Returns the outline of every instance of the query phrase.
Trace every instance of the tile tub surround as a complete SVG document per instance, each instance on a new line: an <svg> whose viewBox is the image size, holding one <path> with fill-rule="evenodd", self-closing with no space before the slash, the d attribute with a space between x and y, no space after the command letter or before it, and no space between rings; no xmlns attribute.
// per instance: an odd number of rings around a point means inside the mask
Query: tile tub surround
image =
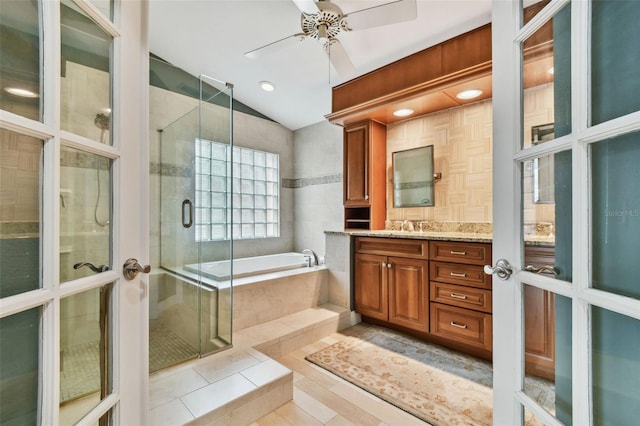
<svg viewBox="0 0 640 426"><path fill-rule="evenodd" d="M233 287L233 331L240 330L260 324L309 308L328 303L329 299L328 270L324 265L310 268L302 268L245 278L235 279Z"/></svg>

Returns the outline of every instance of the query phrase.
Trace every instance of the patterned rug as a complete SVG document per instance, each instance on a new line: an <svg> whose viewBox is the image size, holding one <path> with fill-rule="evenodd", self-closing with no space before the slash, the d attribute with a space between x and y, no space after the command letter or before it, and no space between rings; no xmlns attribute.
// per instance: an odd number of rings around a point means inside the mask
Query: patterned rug
<svg viewBox="0 0 640 426"><path fill-rule="evenodd" d="M421 341L391 330L366 324L359 324L341 333L348 334L347 338L306 357L307 360L323 368L386 401L433 425L492 425L492 363ZM528 376L526 393L533 396L552 413L554 404L554 388L551 382ZM526 424L532 426L538 424L535 418L526 418Z"/></svg>

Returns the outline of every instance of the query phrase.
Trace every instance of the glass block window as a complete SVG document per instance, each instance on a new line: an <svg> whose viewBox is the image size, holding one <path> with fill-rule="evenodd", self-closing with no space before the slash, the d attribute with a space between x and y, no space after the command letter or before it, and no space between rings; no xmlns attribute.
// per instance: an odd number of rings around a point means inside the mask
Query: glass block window
<svg viewBox="0 0 640 426"><path fill-rule="evenodd" d="M196 143L195 179L196 193L196 213L195 217L196 241L216 241L234 239L250 239L279 237L279 155L277 154L239 147L233 147L233 153L228 144L198 139Z"/></svg>

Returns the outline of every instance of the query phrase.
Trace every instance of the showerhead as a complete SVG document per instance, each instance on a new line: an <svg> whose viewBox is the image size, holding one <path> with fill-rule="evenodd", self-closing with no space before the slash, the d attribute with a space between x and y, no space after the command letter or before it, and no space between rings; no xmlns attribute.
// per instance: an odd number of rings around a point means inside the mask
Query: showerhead
<svg viewBox="0 0 640 426"><path fill-rule="evenodd" d="M94 124L99 128L104 131L109 130L110 124L110 115L102 113L98 113L95 118L94 120Z"/></svg>

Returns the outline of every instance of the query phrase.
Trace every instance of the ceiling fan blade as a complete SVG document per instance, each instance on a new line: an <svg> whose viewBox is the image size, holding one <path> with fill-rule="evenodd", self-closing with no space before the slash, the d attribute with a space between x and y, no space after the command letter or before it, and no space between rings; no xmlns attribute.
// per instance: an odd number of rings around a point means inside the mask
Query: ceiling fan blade
<svg viewBox="0 0 640 426"><path fill-rule="evenodd" d="M283 49L299 43L307 36L303 33L298 33L273 42L250 51L245 53L244 56L251 59L255 59L260 57Z"/></svg>
<svg viewBox="0 0 640 426"><path fill-rule="evenodd" d="M348 27L352 30L358 30L380 26L407 21L412 20L417 18L417 9L416 0L397 0L392 2L373 7L352 12L345 15Z"/></svg>
<svg viewBox="0 0 640 426"><path fill-rule="evenodd" d="M331 39L325 45L325 49L330 61L337 72L343 78L355 75L356 69L346 52L342 44L336 39Z"/></svg>
<svg viewBox="0 0 640 426"><path fill-rule="evenodd" d="M300 11L309 14L314 14L319 12L318 8L313 0L293 0L293 1L296 5Z"/></svg>

